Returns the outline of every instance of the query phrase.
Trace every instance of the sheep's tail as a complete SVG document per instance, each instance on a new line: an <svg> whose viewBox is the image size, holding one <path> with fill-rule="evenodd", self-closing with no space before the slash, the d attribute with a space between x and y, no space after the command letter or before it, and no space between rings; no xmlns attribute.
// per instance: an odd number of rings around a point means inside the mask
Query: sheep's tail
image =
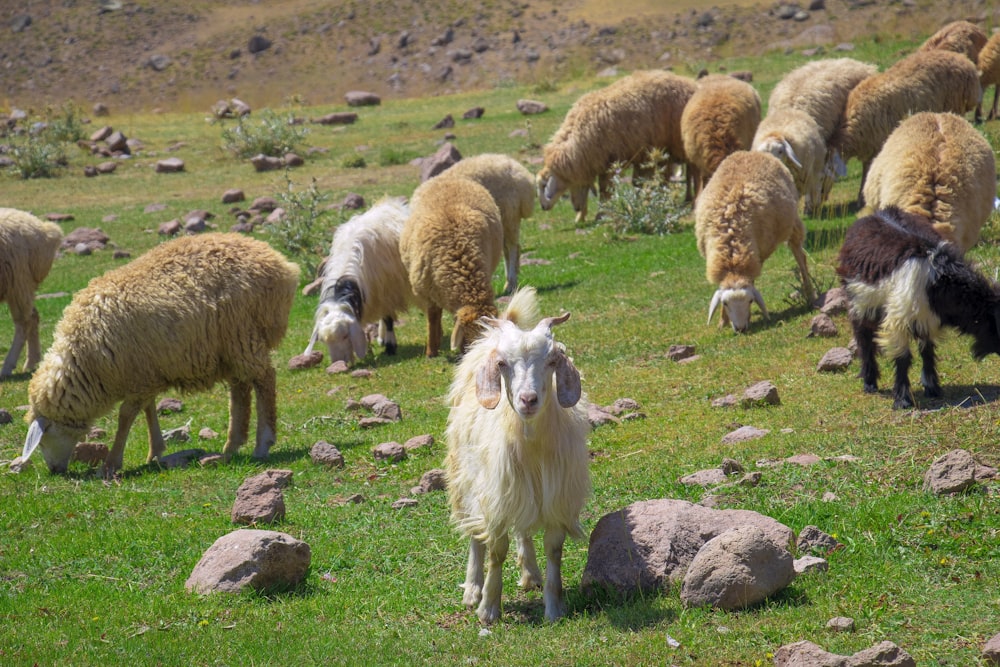
<svg viewBox="0 0 1000 667"><path fill-rule="evenodd" d="M503 315L503 319L511 321L521 329L530 330L541 320L535 287L525 286L514 292Z"/></svg>

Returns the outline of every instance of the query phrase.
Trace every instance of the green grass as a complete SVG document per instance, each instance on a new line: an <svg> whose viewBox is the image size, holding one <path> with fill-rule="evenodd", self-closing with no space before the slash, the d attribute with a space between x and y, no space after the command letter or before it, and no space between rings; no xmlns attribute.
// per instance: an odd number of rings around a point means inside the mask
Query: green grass
<svg viewBox="0 0 1000 667"><path fill-rule="evenodd" d="M732 457L764 474L761 487L732 489L722 506L760 511L798 530L811 523L836 536L846 547L830 555L830 572L803 577L761 607L737 613L684 609L676 589L629 599L587 598L578 590L588 545L567 544L564 572L570 615L558 624L544 624L540 596L518 593L512 563L505 572L504 618L485 636L459 597L467 545L450 527L445 493L422 495L418 507L395 512L389 504L408 493L426 470L442 466L446 392L454 359L425 359L423 314L411 309L398 327L399 355L372 355L360 365L373 371L371 379L287 369L286 360L305 349L316 297L297 297L287 337L277 352L280 436L267 465L250 460L248 446L232 463L214 468L164 471L145 465L145 424L133 427L121 481L106 484L79 463L65 476L50 476L39 458L20 475L0 474L0 663L7 665L200 664L759 665L784 644L807 638L836 653L849 654L888 638L906 649L921 664L975 665L983 642L997 631L1000 520L995 484L961 496L938 498L921 492L922 473L933 459L956 446L972 450L982 463L1000 464L997 403L966 407L962 399L997 390L1000 374L996 359L972 362L966 341L953 337L939 347L945 400L919 403L925 410L893 413L888 395L865 396L854 373L817 374L815 365L828 348L849 342L849 324L840 316L837 339L807 338L812 313L794 305L794 260L784 247L768 261L758 285L773 315L765 324L755 310L751 334L739 336L705 323L711 293L688 219L679 234L616 240L601 224L576 230L568 201L522 225L524 254L551 262L523 266L520 280L538 289L544 313L573 312L557 333L580 367L589 399L604 406L623 396L639 400L647 419L596 429L590 440L594 494L582 518L587 531L604 515L639 500L665 497L700 501L704 491L679 485L680 476ZM99 226L134 257L159 242L157 224L193 209L213 210L220 230L233 223L220 199L224 189L241 186L250 198L287 191L284 173L260 173L225 153L219 127L195 114L111 117L108 122L147 147L110 176L84 179L81 166L98 159L75 152L65 176L35 181L3 176L4 205L76 216L66 227ZM456 122L456 144L463 155L503 151L534 165L541 151L511 132L526 125L513 103L537 91L507 86L484 93L385 103L346 129L309 125L307 165L290 173L301 190L315 181L334 203L353 190L372 202L384 194L409 195L420 171L395 156L432 154L442 136L432 124L477 104L488 108L482 120ZM205 549L231 529L230 512L236 489L245 478L268 467L293 469L286 521L276 527L312 545L312 569L303 587L288 594L193 597L183 584ZM822 219L808 219L810 268L822 290L835 285L833 266L860 177L854 162ZM58 258L40 294L71 293L120 262L108 252ZM220 388L183 397L185 410L162 420L165 430L192 420L192 433L206 427L226 432L227 390ZM0 427L0 461L19 455L26 430L19 407L27 404L27 375L0 384L0 405L15 414L15 423ZM532 141L543 145L579 94L601 83L587 80L548 86L543 94L552 111L531 119ZM401 403L403 422L363 431L344 403L378 391ZM766 379L778 385L782 405L765 409L713 409L709 401ZM371 447L425 433L435 436L435 446L393 466L374 462ZM778 55L757 61L732 60L728 69L754 68L762 92L795 62ZM312 466L307 451L319 439L338 445L348 461L345 469L330 471ZM71 295L39 299L44 346ZM824 457L852 455L856 461L770 467L763 462L809 451ZM996 227L971 254L992 276L1000 262ZM771 430L759 440L726 447L720 438L743 423ZM700 360L679 365L664 356L672 343L696 344ZM902 45L858 45L864 57L886 65ZM186 160L185 173L157 175L151 165L169 153ZM838 614L856 618L855 632L833 635L824 624ZM366 155L367 169L349 169L340 163L346 154ZM13 325L0 316L0 344L10 344ZM190 445L219 452L222 438ZM295 112L317 118L333 108L306 108ZM342 505L337 501L357 492L366 502ZM153 201L167 204L166 212L144 213ZM113 413L97 423L113 434ZM999 123L984 128L995 146Z"/></svg>

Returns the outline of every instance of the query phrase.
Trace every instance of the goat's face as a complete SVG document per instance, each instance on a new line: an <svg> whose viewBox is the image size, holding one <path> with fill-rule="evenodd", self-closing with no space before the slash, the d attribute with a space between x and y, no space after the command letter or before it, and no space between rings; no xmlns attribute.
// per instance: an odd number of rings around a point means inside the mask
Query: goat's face
<svg viewBox="0 0 1000 667"><path fill-rule="evenodd" d="M714 295L710 305L708 321L710 324L717 308L722 305L722 312L719 326L723 326L727 321L731 323L733 330L738 333L746 332L749 327L751 308L752 302L757 303L766 318L767 312L762 296L752 284L748 287L732 288L720 288Z"/></svg>
<svg viewBox="0 0 1000 667"><path fill-rule="evenodd" d="M785 138L774 134L770 134L758 144L756 150L769 153L778 158L784 164L790 168L793 166L798 169L802 169L802 165L796 156L792 147Z"/></svg>
<svg viewBox="0 0 1000 667"><path fill-rule="evenodd" d="M362 327L348 304L334 302L321 305L318 309L316 318L317 324L316 338L327 346L331 362L342 361L349 364L356 355L360 360L366 356L368 347L368 340Z"/></svg>
<svg viewBox="0 0 1000 667"><path fill-rule="evenodd" d="M547 167L543 167L537 177L538 200L543 210L550 210L566 190L566 186L554 175L550 171Z"/></svg>
<svg viewBox="0 0 1000 667"><path fill-rule="evenodd" d="M40 448L44 459L51 473L65 473L74 452L76 443L82 439L87 429L57 423L43 417L35 417L32 421L29 429L21 456L22 460L27 460L36 448Z"/></svg>
<svg viewBox="0 0 1000 667"><path fill-rule="evenodd" d="M530 331L522 331L509 321L498 321L501 332L500 340L477 375L477 397L483 406L493 410L499 402L502 383L508 401L514 411L524 420L530 420L539 413L549 400L555 378L556 401L564 408L571 407L579 401L581 395L580 376L562 347L552 337L551 326L569 319L567 314L557 319L547 318Z"/></svg>

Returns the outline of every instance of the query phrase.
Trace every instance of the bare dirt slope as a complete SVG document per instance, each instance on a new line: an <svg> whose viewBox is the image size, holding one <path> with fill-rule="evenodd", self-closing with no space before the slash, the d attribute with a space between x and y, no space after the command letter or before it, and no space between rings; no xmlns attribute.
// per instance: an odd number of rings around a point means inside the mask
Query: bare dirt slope
<svg viewBox="0 0 1000 667"><path fill-rule="evenodd" d="M803 20L777 18L782 3L633 0L487 0L477 4L451 0L194 0L179 2L144 0L32 0L0 3L0 109L37 107L71 100L86 106L100 101L119 111L158 108L181 110L206 109L216 100L239 96L256 107L277 105L292 99L312 104L342 103L345 91L364 88L388 98L422 96L490 87L512 82L545 83L614 66L627 70L666 65L682 71L696 71L722 56L759 54L769 49L804 48L824 43L828 48L875 33L892 36L922 37L950 19L975 19L988 29L1000 19L1000 8L981 0L950 2L923 0L800 0L799 7L821 4ZM252 38L267 47L252 53Z"/></svg>

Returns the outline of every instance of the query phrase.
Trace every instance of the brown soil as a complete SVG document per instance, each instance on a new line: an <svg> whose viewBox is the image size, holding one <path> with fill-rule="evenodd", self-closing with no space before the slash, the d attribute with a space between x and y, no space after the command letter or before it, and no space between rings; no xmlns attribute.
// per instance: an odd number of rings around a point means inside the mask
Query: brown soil
<svg viewBox="0 0 1000 667"><path fill-rule="evenodd" d="M0 101L0 111L73 101L86 107L100 101L116 111L163 109L185 111L208 109L216 100L240 97L256 108L294 101L309 104L342 104L346 90L367 89L385 98L426 96L494 87L511 83L545 84L615 66L624 70L669 66L683 72L695 72L723 56L760 54L768 50L811 46L799 36L812 26L827 25L833 29L833 45L874 35L922 38L947 21L962 18L976 20L988 30L1000 19L1000 9L980 0L828 0L805 21L781 20L775 14L781 3L759 4L738 0L705 3L701 0L487 0L473 4L452 0L196 0L174 3L154 0L35 0L6 4L0 11L0 74L5 98ZM271 41L268 49L251 55L247 43L256 34ZM31 16L30 25L16 33L12 26L21 16ZM453 41L434 46L450 27Z"/></svg>

